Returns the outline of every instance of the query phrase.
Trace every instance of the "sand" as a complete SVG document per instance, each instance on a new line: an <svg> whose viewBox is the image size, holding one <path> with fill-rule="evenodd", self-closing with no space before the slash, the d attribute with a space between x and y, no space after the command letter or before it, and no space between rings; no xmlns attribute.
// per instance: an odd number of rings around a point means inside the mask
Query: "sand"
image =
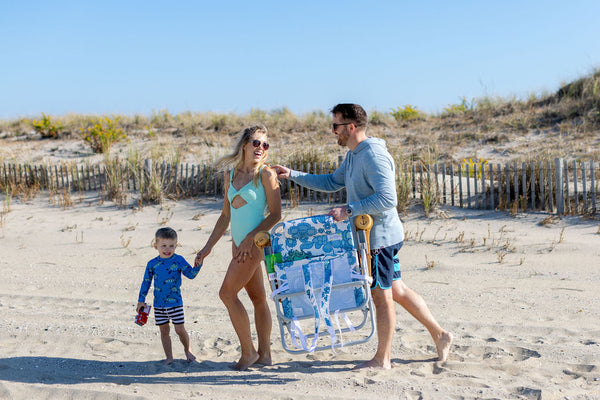
<svg viewBox="0 0 600 400"><path fill-rule="evenodd" d="M448 361L437 363L434 345L426 329L398 305L391 370L350 370L356 364L373 356L377 340L345 348L338 355L328 351L294 356L284 351L275 325L272 337L273 365L238 373L229 368L239 357L238 343L224 307L218 297L218 290L229 260L231 236L222 237L195 280L183 280L186 323L197 362L187 363L179 342L173 334L176 361L167 367L160 362L164 356L154 321L142 327L134 324L134 309L146 262L157 254L150 244L156 228L169 225L178 231L180 240L178 252L192 262L196 251L203 246L220 212L220 199L187 200L134 209L120 209L93 194L73 195L74 206L63 209L42 195L26 202L4 199L0 235L0 399L411 399L497 398L502 399L600 399L600 237L598 220L570 217L548 219L546 214L511 215L502 213L444 207L436 218L425 218L418 208L403 218L408 238L400 254L404 281L424 297L435 316L455 337ZM283 212L286 219L327 212L327 205L311 204ZM240 297L251 311L246 294Z"/></svg>

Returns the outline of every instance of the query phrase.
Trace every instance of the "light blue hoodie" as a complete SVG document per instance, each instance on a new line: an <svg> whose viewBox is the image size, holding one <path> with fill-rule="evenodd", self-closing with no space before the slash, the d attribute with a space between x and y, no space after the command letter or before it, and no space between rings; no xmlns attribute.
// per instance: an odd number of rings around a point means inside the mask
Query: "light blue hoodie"
<svg viewBox="0 0 600 400"><path fill-rule="evenodd" d="M395 176L395 165L392 157L387 150L384 140L371 137L361 142L353 151L348 151L343 162L333 173L317 175L292 170L290 176L293 181L308 188L325 192L334 192L346 187L348 206L352 209L353 215L368 214L373 218L373 226L370 237L370 249L376 249L390 246L402 242L404 238L403 226L396 211L397 199Z"/></svg>

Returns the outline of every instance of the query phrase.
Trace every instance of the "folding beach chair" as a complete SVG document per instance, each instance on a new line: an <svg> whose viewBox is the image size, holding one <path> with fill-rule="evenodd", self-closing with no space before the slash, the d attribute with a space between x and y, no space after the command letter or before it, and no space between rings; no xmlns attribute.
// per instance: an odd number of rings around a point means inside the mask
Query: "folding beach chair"
<svg viewBox="0 0 600 400"><path fill-rule="evenodd" d="M320 215L278 223L270 232L261 232L255 236L255 244L262 248L272 292L271 296L275 303L283 348L290 353L312 352L331 348L335 353L344 346L354 345L368 341L373 335L375 328L373 308L370 293L370 282L368 238L372 222L370 215L358 216L355 221L358 230L354 233L348 220L336 223L331 216ZM324 343L318 344L320 338L325 337Z"/></svg>

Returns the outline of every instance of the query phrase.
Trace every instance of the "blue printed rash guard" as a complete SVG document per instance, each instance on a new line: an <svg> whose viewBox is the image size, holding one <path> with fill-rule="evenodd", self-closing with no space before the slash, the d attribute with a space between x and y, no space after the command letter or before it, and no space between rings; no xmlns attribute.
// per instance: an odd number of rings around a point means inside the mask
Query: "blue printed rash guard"
<svg viewBox="0 0 600 400"><path fill-rule="evenodd" d="M167 259L158 256L148 262L139 294L138 301L143 303L154 279L154 299L153 303L154 307L161 307L165 308L179 306L183 305L180 287L182 283L181 274L190 279L194 279L199 272L201 265L197 267L193 267L180 255L175 254Z"/></svg>

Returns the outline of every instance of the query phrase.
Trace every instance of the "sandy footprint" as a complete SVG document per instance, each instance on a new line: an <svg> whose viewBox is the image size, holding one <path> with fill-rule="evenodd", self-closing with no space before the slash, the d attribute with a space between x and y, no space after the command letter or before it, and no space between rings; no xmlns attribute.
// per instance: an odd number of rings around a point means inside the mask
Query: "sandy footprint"
<svg viewBox="0 0 600 400"><path fill-rule="evenodd" d="M233 353L237 351L237 346L230 341L217 337L205 339L200 348L202 353L205 357L210 358L216 358L221 356L226 353Z"/></svg>
<svg viewBox="0 0 600 400"><path fill-rule="evenodd" d="M92 350L92 355L99 357L106 357L113 354L120 354L124 352L127 347L131 344L120 340L109 338L94 338L86 342L86 346Z"/></svg>

